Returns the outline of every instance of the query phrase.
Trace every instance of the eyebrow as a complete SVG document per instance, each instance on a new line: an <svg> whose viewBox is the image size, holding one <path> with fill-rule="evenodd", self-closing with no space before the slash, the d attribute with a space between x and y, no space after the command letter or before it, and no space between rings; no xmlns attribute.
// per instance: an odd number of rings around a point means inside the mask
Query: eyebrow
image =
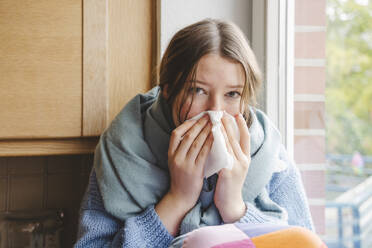
<svg viewBox="0 0 372 248"><path fill-rule="evenodd" d="M230 88L242 88L245 86L241 85L228 85L225 87ZM210 85L208 83L198 80L193 80L197 83L198 83L206 85Z"/></svg>

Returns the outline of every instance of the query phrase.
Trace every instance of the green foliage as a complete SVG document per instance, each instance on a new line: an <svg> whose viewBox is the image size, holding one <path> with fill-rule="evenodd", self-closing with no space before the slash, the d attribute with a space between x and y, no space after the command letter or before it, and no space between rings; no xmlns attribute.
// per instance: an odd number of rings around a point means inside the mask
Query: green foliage
<svg viewBox="0 0 372 248"><path fill-rule="evenodd" d="M327 128L326 133L327 149L327 153L332 153L351 154L355 151L359 151L362 155L372 155L372 7L371 0L365 6L357 3L361 1L351 0L327 0L327 16L328 20L327 27L327 69L326 92L326 116Z"/></svg>

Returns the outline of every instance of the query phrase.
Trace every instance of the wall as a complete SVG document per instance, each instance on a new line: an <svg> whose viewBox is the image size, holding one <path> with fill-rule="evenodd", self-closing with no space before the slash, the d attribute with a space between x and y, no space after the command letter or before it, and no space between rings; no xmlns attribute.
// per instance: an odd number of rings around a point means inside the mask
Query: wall
<svg viewBox="0 0 372 248"><path fill-rule="evenodd" d="M294 158L301 172L308 198L311 211L318 234L325 234L325 142L325 67L326 24L326 0L318 0L314 1L302 0L295 0L295 57L294 80Z"/></svg>
<svg viewBox="0 0 372 248"><path fill-rule="evenodd" d="M186 1L182 0L161 0L161 32L160 37L161 53L162 55L171 38L178 30L188 25L206 18L215 18L233 21L235 23L241 28L250 41L251 35L251 0L205 0L202 1L198 0L190 0Z"/></svg>

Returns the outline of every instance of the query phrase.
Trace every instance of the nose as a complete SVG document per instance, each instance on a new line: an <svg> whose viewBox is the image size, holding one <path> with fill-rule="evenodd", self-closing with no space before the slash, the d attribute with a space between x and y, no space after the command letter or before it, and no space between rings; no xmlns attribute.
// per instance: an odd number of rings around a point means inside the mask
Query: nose
<svg viewBox="0 0 372 248"><path fill-rule="evenodd" d="M215 111L219 111L223 110L223 99L221 99L217 96L212 96L209 101L209 110Z"/></svg>

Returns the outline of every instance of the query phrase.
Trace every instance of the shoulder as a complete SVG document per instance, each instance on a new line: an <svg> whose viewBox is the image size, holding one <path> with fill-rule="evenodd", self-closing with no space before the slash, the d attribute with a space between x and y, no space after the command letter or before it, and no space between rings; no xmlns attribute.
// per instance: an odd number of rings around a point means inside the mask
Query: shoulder
<svg viewBox="0 0 372 248"><path fill-rule="evenodd" d="M98 210L102 211L105 210L103 203L101 194L98 185L98 183L96 175L94 168L93 168L90 174L87 188L82 200L81 207L82 210Z"/></svg>
<svg viewBox="0 0 372 248"><path fill-rule="evenodd" d="M278 162L277 169L272 175L272 177L267 187L269 191L270 192L274 192L279 187L283 184L287 184L289 183L295 186L297 184L301 182L301 177L298 169L293 160L293 159L289 158L286 150L284 146L285 145L281 145Z"/></svg>
<svg viewBox="0 0 372 248"><path fill-rule="evenodd" d="M114 144L121 143L122 136L142 136L142 128L143 122L142 118L143 114L155 101L159 95L160 91L160 86L156 86L146 92L138 94L128 101L125 105L115 117L110 124L104 131L102 134L103 138L109 138Z"/></svg>

